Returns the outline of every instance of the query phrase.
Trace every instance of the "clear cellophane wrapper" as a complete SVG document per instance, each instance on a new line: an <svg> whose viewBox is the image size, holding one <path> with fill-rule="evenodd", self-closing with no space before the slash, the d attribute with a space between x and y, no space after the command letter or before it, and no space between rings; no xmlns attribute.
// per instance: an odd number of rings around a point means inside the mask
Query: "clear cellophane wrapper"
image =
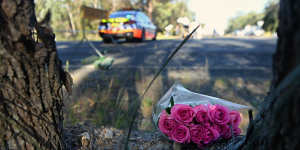
<svg viewBox="0 0 300 150"><path fill-rule="evenodd" d="M251 109L251 107L244 105L239 104L226 100L219 98L214 97L193 92L185 88L180 84L179 83L175 83L156 104L153 109L154 109L152 115L155 126L157 127L160 115L166 108L171 106L170 100L172 96L175 104L184 104L189 105L193 107L201 104L208 105L213 105L217 104L222 105L226 107L231 110Z"/></svg>

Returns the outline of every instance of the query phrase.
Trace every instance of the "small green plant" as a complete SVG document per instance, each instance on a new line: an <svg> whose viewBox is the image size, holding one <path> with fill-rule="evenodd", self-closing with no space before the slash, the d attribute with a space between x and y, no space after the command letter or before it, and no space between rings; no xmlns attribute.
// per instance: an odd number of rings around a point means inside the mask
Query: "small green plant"
<svg viewBox="0 0 300 150"><path fill-rule="evenodd" d="M69 72L69 60L66 60L66 64L65 69L66 72Z"/></svg>
<svg viewBox="0 0 300 150"><path fill-rule="evenodd" d="M218 89L222 89L223 90L227 88L228 86L225 79L221 78L220 78L216 79L216 80L214 84L214 87Z"/></svg>
<svg viewBox="0 0 300 150"><path fill-rule="evenodd" d="M95 117L95 121L94 121L97 126L99 126L105 124L105 114L106 114L104 109L100 108L102 109L97 109L95 115L94 119Z"/></svg>
<svg viewBox="0 0 300 150"><path fill-rule="evenodd" d="M146 118L150 118L152 113L152 109L153 103L152 99L148 98L145 98L142 102L142 104L141 111L144 117Z"/></svg>
<svg viewBox="0 0 300 150"><path fill-rule="evenodd" d="M97 60L99 57L97 55L93 55L91 56L90 56L81 60L81 64L85 65L90 64Z"/></svg>
<svg viewBox="0 0 300 150"><path fill-rule="evenodd" d="M76 115L72 110L68 115L67 119L68 118L67 120L70 121L71 124L74 125L77 123L78 123L79 119L78 121L78 117L76 117Z"/></svg>
<svg viewBox="0 0 300 150"><path fill-rule="evenodd" d="M173 95L170 100L170 107L168 107L166 108L166 112L169 114L171 114L171 108L174 106L174 102Z"/></svg>
<svg viewBox="0 0 300 150"><path fill-rule="evenodd" d="M145 98L142 102L143 102L143 106L146 107L151 107L153 103L153 100L149 98Z"/></svg>
<svg viewBox="0 0 300 150"><path fill-rule="evenodd" d="M117 116L116 117L115 121L113 125L115 127L120 129L128 127L128 115L126 113L122 113Z"/></svg>

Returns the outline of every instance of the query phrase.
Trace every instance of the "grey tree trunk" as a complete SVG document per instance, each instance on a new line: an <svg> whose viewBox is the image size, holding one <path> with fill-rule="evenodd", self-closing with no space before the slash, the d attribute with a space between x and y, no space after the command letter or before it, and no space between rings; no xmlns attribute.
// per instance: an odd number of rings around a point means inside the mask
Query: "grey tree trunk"
<svg viewBox="0 0 300 150"><path fill-rule="evenodd" d="M245 142L238 148L244 150L258 150L262 149L267 150L293 150L300 149L300 64L300 1L294 0L280 0L280 8L279 17L280 21L278 30L278 40L276 52L273 56L273 80L269 95L267 96L261 109L255 120L249 126Z"/></svg>
<svg viewBox="0 0 300 150"><path fill-rule="evenodd" d="M63 140L63 113L62 109L63 105L62 89L63 85L70 91L71 80L70 76L62 69L61 63L57 55L55 41L55 37L51 29L45 23L47 22L37 23L34 8L34 0L0 0L0 93L0 149L57 149L66 149Z"/></svg>

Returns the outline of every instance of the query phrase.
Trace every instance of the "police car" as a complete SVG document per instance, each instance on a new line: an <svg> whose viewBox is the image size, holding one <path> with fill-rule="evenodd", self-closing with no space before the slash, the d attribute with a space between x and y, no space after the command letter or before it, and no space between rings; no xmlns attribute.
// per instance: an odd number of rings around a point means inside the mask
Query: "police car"
<svg viewBox="0 0 300 150"><path fill-rule="evenodd" d="M117 11L110 14L108 19L103 19L100 21L99 28L98 27L100 37L103 39L103 42L108 43L115 39L125 38L127 42L128 41L139 41L141 42L147 39L156 40L156 36L157 34L156 30L157 28L152 22L147 15L145 15L142 11L136 10L119 10L121 11Z"/></svg>

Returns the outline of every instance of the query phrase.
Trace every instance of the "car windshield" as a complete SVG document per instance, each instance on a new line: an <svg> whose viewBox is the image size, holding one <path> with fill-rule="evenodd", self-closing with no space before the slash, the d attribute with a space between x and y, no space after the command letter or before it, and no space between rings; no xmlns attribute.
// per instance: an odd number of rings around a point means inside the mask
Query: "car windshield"
<svg viewBox="0 0 300 150"><path fill-rule="evenodd" d="M115 12L110 15L109 18L124 18L133 19L136 13L137 12L131 11L117 11L119 12Z"/></svg>

